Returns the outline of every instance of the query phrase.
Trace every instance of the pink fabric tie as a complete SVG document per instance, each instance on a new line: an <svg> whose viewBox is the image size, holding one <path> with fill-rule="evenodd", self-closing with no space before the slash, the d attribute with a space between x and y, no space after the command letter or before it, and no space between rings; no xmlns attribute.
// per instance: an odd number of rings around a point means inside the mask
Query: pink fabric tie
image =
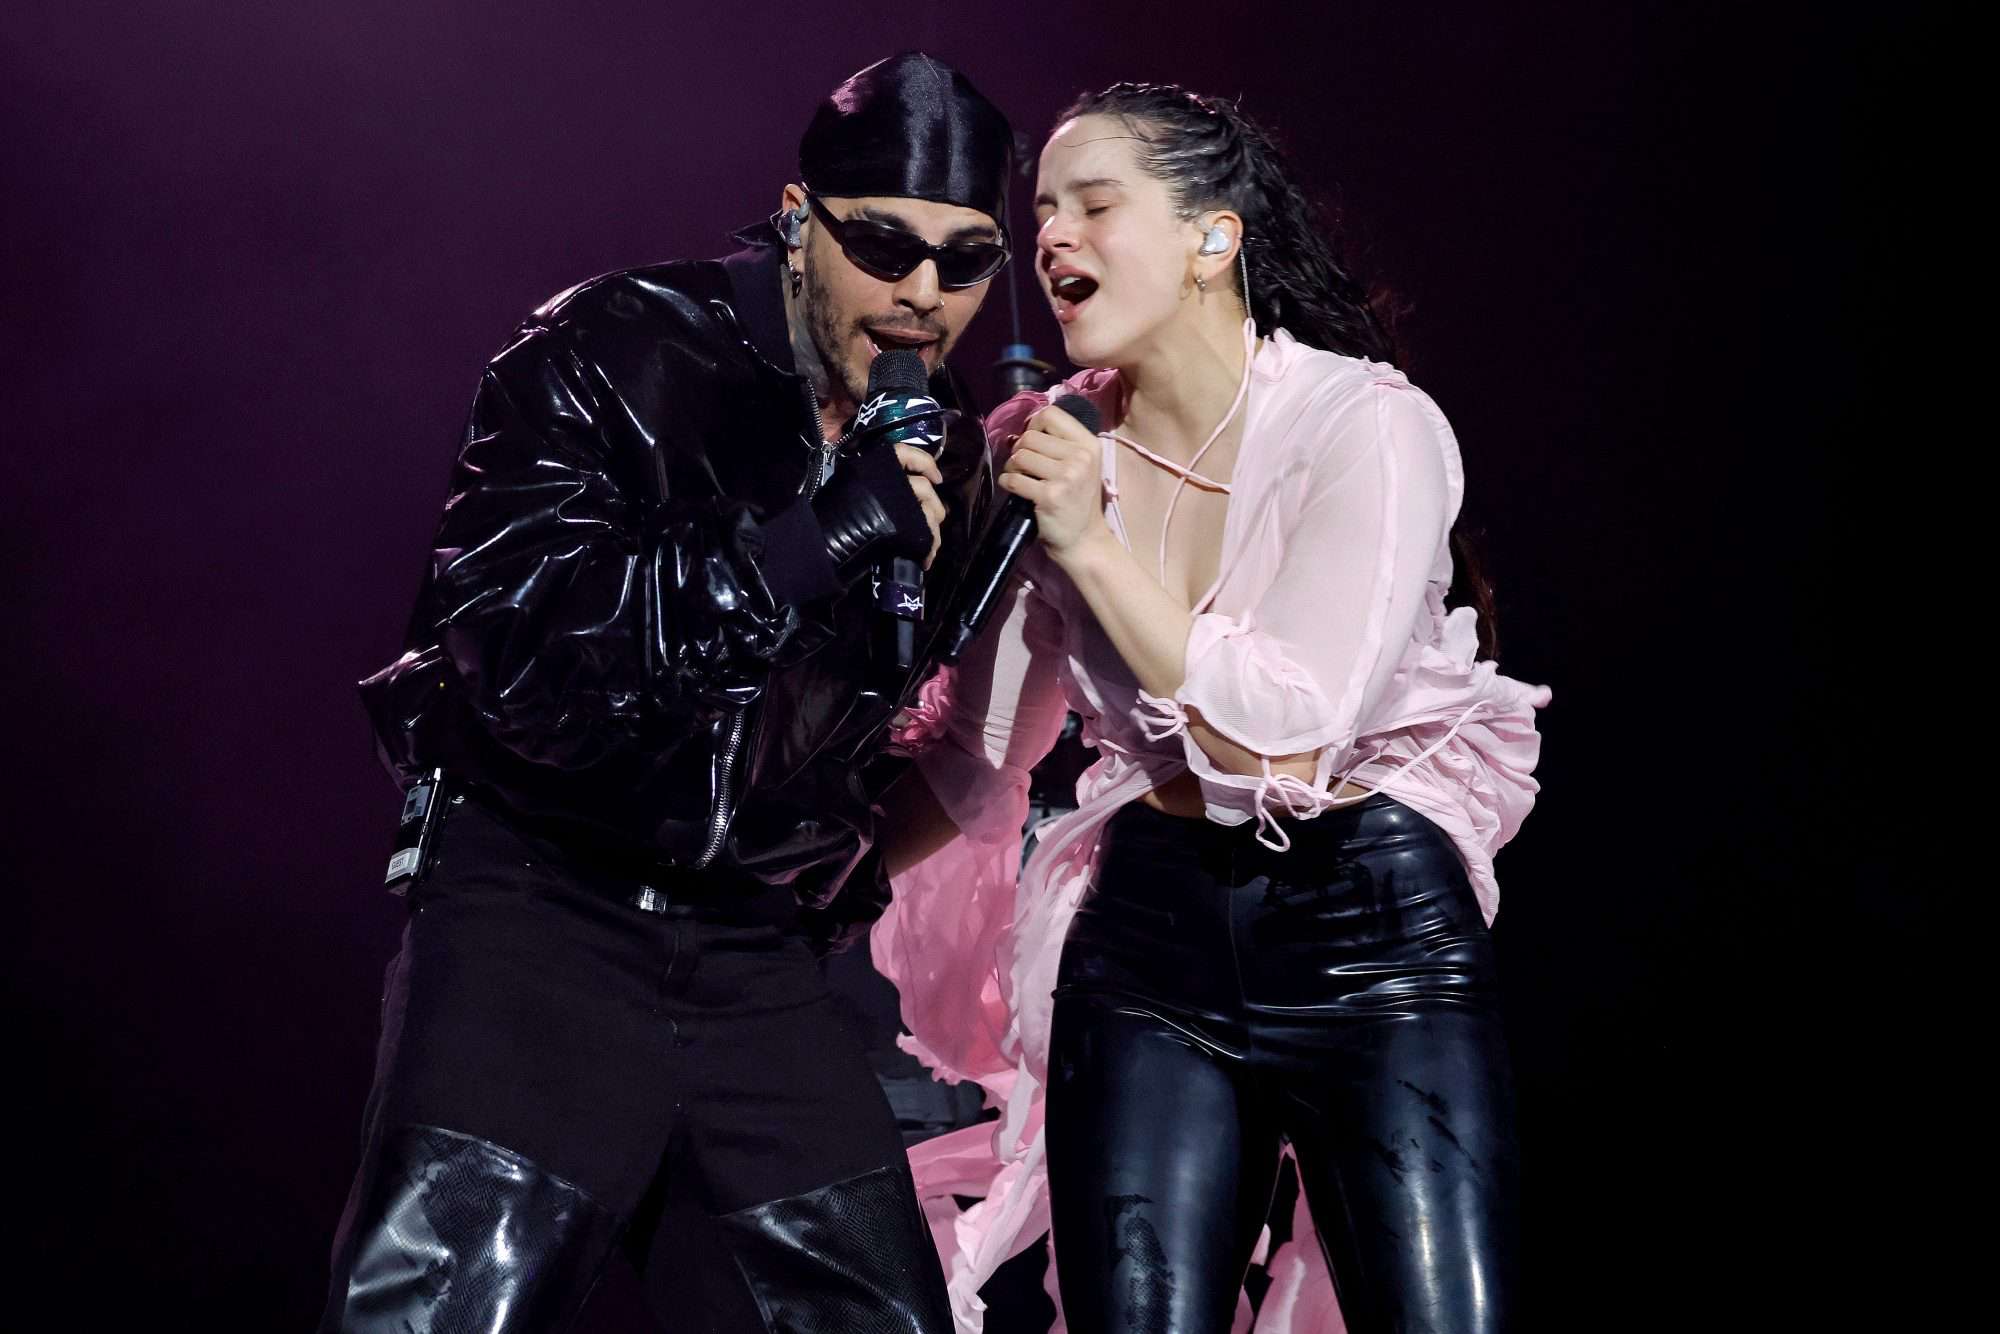
<svg viewBox="0 0 2000 1334"><path fill-rule="evenodd" d="M1206 477L1195 471L1195 466L1234 420L1246 401L1254 359L1255 327L1253 320L1246 318L1243 325L1244 354L1242 375L1228 411L1186 465L1177 464L1118 431L1106 432L1112 439L1130 448L1143 457L1177 475L1179 479L1172 493L1162 522L1156 573L1161 583L1165 584L1165 562L1170 527L1181 493L1190 482L1226 495L1232 490L1229 485Z"/></svg>

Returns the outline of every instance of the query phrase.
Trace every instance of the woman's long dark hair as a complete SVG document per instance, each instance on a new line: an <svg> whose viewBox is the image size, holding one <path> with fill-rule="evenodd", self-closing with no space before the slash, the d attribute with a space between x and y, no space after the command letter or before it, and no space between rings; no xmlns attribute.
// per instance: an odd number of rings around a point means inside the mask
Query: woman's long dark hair
<svg viewBox="0 0 2000 1334"><path fill-rule="evenodd" d="M1303 344L1350 356L1395 364L1400 357L1389 327L1366 290L1341 259L1333 225L1299 186L1287 159L1271 135L1231 101L1197 95L1176 85L1122 82L1078 99L1059 116L1058 125L1085 114L1115 116L1126 122L1141 141L1137 159L1146 171L1168 187L1178 212L1188 219L1210 209L1229 208L1244 218L1243 259L1252 318L1264 337L1280 326ZM1476 554L1455 530L1451 538L1463 595L1478 612L1481 654L1490 657L1498 650L1492 590Z"/></svg>

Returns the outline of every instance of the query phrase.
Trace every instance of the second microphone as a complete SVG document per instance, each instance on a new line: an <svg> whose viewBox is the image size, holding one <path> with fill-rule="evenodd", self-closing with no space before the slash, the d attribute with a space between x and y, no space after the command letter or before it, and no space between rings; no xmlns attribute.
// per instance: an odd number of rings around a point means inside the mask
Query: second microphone
<svg viewBox="0 0 2000 1334"><path fill-rule="evenodd" d="M967 571L960 600L947 631L941 657L946 663L955 663L988 622L1014 566L1037 531L1033 504L1021 496L1010 496L988 529ZM1070 394L1052 402L1094 435L1099 431L1102 419L1096 406L1081 395Z"/></svg>

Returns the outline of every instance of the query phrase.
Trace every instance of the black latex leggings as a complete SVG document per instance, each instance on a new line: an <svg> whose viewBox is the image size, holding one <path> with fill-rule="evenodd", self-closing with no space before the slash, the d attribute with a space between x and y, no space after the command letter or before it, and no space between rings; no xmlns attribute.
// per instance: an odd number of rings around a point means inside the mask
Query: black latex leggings
<svg viewBox="0 0 2000 1334"><path fill-rule="evenodd" d="M1443 832L1404 806L1382 796L1287 827L1293 847L1277 854L1254 842L1253 828L1180 819L1134 804L1110 822L1096 886L1068 933L1056 995L1047 1124L1055 1254L1068 1326L1075 1333L1221 1334L1228 1330L1247 1263L1270 1201L1283 1138L1293 1143L1306 1196L1352 1334L1488 1334L1508 1328L1515 1212L1513 1093L1496 998L1490 941L1462 867Z"/></svg>

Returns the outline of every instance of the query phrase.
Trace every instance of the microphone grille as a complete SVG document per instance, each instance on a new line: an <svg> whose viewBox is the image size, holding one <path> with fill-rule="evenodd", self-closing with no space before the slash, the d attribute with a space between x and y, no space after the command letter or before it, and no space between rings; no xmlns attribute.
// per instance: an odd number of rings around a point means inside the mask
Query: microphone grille
<svg viewBox="0 0 2000 1334"><path fill-rule="evenodd" d="M870 363L867 397L873 398L885 392L907 397L927 394L929 377L920 353L906 349L891 349L880 352Z"/></svg>
<svg viewBox="0 0 2000 1334"><path fill-rule="evenodd" d="M1101 415L1096 405L1084 396L1076 394L1067 394L1053 402L1052 406L1060 409L1073 418L1089 432L1096 435L1101 429Z"/></svg>

